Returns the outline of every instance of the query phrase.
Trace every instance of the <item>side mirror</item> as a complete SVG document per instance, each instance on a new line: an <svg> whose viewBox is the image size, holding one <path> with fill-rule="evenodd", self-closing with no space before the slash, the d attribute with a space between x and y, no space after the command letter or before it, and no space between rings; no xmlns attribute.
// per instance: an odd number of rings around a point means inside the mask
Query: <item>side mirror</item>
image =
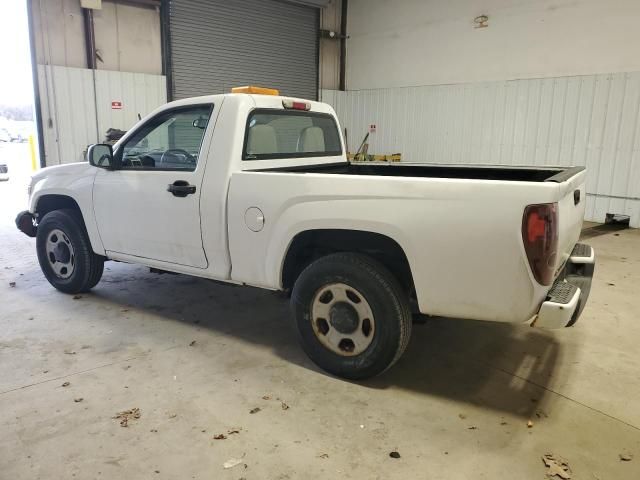
<svg viewBox="0 0 640 480"><path fill-rule="evenodd" d="M93 166L106 169L113 169L115 165L114 162L112 146L107 144L94 144L89 147L87 154L87 158L90 164Z"/></svg>

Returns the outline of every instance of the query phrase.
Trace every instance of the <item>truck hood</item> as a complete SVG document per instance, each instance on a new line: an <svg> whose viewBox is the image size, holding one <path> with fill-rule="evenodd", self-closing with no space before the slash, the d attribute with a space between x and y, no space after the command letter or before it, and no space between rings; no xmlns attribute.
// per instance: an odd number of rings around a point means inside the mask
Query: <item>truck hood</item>
<svg viewBox="0 0 640 480"><path fill-rule="evenodd" d="M77 188L78 185L83 185L88 182L92 184L94 176L97 172L97 168L93 167L87 162L78 162L69 164L47 167L40 170L32 176L28 187L28 191L31 203L33 193L47 189L51 193L66 193Z"/></svg>
<svg viewBox="0 0 640 480"><path fill-rule="evenodd" d="M35 183L45 178L56 176L66 176L70 175L75 176L80 176L94 171L94 167L87 162L77 162L68 164L47 167L40 170L32 176L32 183Z"/></svg>

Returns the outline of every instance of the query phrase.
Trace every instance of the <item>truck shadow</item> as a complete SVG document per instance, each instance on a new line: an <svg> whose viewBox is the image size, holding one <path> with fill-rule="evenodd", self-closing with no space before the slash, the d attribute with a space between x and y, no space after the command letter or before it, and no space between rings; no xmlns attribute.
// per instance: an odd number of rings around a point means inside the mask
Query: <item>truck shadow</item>
<svg viewBox="0 0 640 480"><path fill-rule="evenodd" d="M365 383L372 388L385 388L394 387L447 398L456 401L527 418L534 418L546 415L542 406L555 370L561 359L561 347L550 332L533 329L527 326L444 318L433 318L424 325L414 325L411 341L404 355L395 367L381 376Z"/></svg>
<svg viewBox="0 0 640 480"><path fill-rule="evenodd" d="M371 389L399 388L430 396L440 396L460 403L476 405L513 415L535 418L560 358L561 348L552 334L523 326L451 319L433 318L424 325L414 325L412 339L406 352L396 366L381 376L358 384ZM150 274L142 267L110 263L102 281L90 296L100 303L139 311L208 330L236 338L244 342L265 346L287 361L324 375L306 356L299 345L289 310L288 300L275 293L248 287L239 288L187 276Z"/></svg>

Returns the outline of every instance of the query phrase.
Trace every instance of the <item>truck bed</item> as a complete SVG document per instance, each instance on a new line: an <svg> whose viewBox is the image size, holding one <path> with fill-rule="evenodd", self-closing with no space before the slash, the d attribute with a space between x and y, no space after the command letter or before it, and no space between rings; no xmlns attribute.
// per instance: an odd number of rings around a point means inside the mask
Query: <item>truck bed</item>
<svg viewBox="0 0 640 480"><path fill-rule="evenodd" d="M483 180L497 180L527 182L553 182L560 183L570 178L585 168L583 167L571 167L567 168L557 167L528 167L481 165L450 165L407 163L390 163L356 162L352 163L340 162L342 163L300 166L265 169L260 171L272 171L298 173L315 173L349 175L389 176L396 177L445 178Z"/></svg>
<svg viewBox="0 0 640 480"><path fill-rule="evenodd" d="M551 285L541 285L533 278L523 245L522 229L525 210L531 205L555 204L558 212L557 253L553 260L554 276L558 275L569 257L579 237L585 205L584 185L586 173L584 168L392 164L328 162L323 165L317 164L260 168L233 173L230 183L228 216L242 221L229 223L229 247L233 265L232 279L277 288L280 280L279 273L284 250L297 231L309 229L346 229L376 233L392 239L402 248L410 265L421 312L426 314L511 322L523 322L531 319L545 299ZM259 207L264 228L257 234L245 225L246 215L251 207ZM250 162L243 162L243 167L251 167Z"/></svg>

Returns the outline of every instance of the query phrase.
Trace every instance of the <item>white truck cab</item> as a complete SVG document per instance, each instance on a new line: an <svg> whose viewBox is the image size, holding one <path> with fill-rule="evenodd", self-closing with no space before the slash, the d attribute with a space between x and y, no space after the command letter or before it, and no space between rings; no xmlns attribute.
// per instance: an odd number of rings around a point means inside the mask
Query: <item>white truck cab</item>
<svg viewBox="0 0 640 480"><path fill-rule="evenodd" d="M351 163L346 160L344 142L334 110L324 103L286 97L268 89L244 87L233 93L180 100L160 107L134 126L115 146L95 145L89 149L88 162L45 168L32 177L29 210L19 214L16 223L25 234L37 237L37 252L42 271L54 287L69 294L92 289L101 278L104 260L116 260L233 283L291 292L293 309L303 348L319 366L336 375L354 379L370 377L386 370L400 357L409 339L413 313L516 323L552 328L573 325L588 297L595 259L592 248L578 243L585 206L585 168L471 166L455 165Z"/></svg>

